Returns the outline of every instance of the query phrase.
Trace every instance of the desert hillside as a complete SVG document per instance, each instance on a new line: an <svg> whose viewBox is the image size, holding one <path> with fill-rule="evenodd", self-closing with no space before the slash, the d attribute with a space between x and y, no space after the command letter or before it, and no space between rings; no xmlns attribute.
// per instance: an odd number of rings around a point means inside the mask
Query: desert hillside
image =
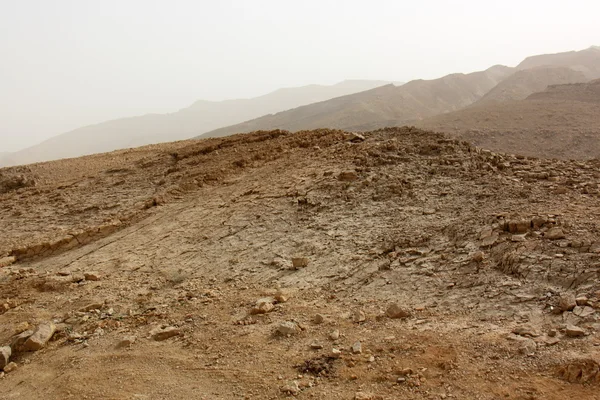
<svg viewBox="0 0 600 400"><path fill-rule="evenodd" d="M516 67L519 70L545 66L557 66L568 67L579 71L585 74L588 79L591 80L600 78L600 47L593 46L587 49L579 51L573 51L561 53L540 55L528 57Z"/></svg>
<svg viewBox="0 0 600 400"><path fill-rule="evenodd" d="M0 366L3 398L86 399L404 399L597 399L600 365L598 359L600 294L598 197L600 180L597 161L576 162L526 158L482 150L464 142L412 128L392 128L357 135L335 130L258 132L224 138L170 143L79 158L0 170L0 292Z"/></svg>
<svg viewBox="0 0 600 400"><path fill-rule="evenodd" d="M293 109L209 132L200 137L219 137L237 133L265 129L284 129L293 131L323 127L344 129L373 124L386 127L392 120L399 124L405 121L422 118L460 109L476 101L512 73L512 69L504 66L494 66L485 71L468 74L453 74L434 80L417 80L409 82L399 87L388 85L371 90Z"/></svg>
<svg viewBox="0 0 600 400"><path fill-rule="evenodd" d="M418 126L452 134L488 149L539 157L582 159L600 158L600 81L596 80L588 83L551 86L545 91L531 95L525 100L493 104L482 105L416 122Z"/></svg>
<svg viewBox="0 0 600 400"><path fill-rule="evenodd" d="M472 105L477 106L497 102L504 102L514 100L522 100L534 93L544 91L548 86L559 84L582 83L588 81L587 77L582 72L566 67L537 67L529 69L520 70L501 82Z"/></svg>
<svg viewBox="0 0 600 400"><path fill-rule="evenodd" d="M199 101L177 112L169 114L153 114L109 121L80 128L52 138L32 147L4 156L0 155L0 166L17 165L79 156L156 143L187 139L220 127L296 107L374 88L389 83L384 81L348 80L331 86L319 85L310 85L302 87L281 89L260 97L250 99L230 100L219 102Z"/></svg>

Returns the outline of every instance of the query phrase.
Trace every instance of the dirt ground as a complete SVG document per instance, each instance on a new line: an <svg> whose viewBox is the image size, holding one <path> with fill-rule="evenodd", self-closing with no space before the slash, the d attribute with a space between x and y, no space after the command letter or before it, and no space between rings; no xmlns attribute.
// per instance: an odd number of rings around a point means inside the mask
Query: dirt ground
<svg viewBox="0 0 600 400"><path fill-rule="evenodd" d="M380 399L599 399L600 291L599 161L573 162L519 157L482 150L439 134L408 128L396 128L364 133L364 138L336 130L260 132L218 139L180 142L75 159L0 170L0 300L0 346L12 345L11 366L0 372L0 398L10 399ZM52 322L57 329L38 351L20 350L14 336Z"/></svg>

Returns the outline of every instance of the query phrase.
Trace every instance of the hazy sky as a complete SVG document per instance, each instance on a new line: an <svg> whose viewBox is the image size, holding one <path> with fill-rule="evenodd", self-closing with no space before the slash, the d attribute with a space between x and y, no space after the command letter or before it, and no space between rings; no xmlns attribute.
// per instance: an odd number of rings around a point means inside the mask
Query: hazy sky
<svg viewBox="0 0 600 400"><path fill-rule="evenodd" d="M0 0L0 151L13 151L74 128L114 118L154 112L170 112L187 106L197 99L215 100L256 96L279 88L313 83L330 84L346 79L373 79L405 81L417 78L434 78L453 72L468 72L484 69L494 64L516 65L527 55L581 49L600 44L600 1L519 0L489 1L312 0L297 1L275 0Z"/></svg>

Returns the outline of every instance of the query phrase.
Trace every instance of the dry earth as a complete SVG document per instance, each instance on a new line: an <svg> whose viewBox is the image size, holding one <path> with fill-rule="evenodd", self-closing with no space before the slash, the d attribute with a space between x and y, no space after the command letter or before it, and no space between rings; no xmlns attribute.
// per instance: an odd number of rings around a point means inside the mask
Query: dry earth
<svg viewBox="0 0 600 400"><path fill-rule="evenodd" d="M0 171L0 264L0 287L3 301L0 319L0 344L14 347L0 380L2 399L277 399L292 396L309 399L599 399L598 309L600 305L599 171L597 162L553 161L492 153L440 135L406 127L365 133L365 139L342 131L261 132L218 139L174 143ZM7 348L1 348L0 363L6 362Z"/></svg>

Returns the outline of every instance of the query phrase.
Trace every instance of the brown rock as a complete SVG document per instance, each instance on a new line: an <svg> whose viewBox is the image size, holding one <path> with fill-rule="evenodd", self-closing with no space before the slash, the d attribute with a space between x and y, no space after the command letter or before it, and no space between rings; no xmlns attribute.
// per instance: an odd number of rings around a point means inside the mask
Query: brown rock
<svg viewBox="0 0 600 400"><path fill-rule="evenodd" d="M172 337L180 335L181 333L180 329L175 327L167 327L165 328L159 328L153 329L150 333L152 339L156 341L163 341L168 339Z"/></svg>
<svg viewBox="0 0 600 400"><path fill-rule="evenodd" d="M274 297L277 302L281 303L285 303L289 300L290 296L288 292L283 290L278 290Z"/></svg>
<svg viewBox="0 0 600 400"><path fill-rule="evenodd" d="M298 327L296 323L288 321L287 321L280 323L277 328L277 332L280 334L284 336L291 335L298 333L299 328Z"/></svg>
<svg viewBox="0 0 600 400"><path fill-rule="evenodd" d="M274 304L273 304L276 300L273 298L262 298L258 300L257 301L254 307L250 310L250 314L254 315L261 314L265 314L271 312L274 308Z"/></svg>
<svg viewBox="0 0 600 400"><path fill-rule="evenodd" d="M45 346L47 342L51 339L54 334L56 330L56 326L53 322L50 322L39 325L35 331L25 342L23 346L24 351L35 351L39 350Z"/></svg>
<svg viewBox="0 0 600 400"><path fill-rule="evenodd" d="M102 309L102 307L105 305L102 303L91 303L86 306L81 308L79 311L84 312L88 312L93 310Z"/></svg>
<svg viewBox="0 0 600 400"><path fill-rule="evenodd" d="M558 309L562 312L567 311L571 311L577 306L575 296L571 294L561 294L558 304Z"/></svg>
<svg viewBox="0 0 600 400"><path fill-rule="evenodd" d="M90 281L98 281L102 278L100 276L97 272L93 272L89 271L91 272L84 272L84 276L85 280Z"/></svg>
<svg viewBox="0 0 600 400"><path fill-rule="evenodd" d="M353 321L357 323L361 323L365 321L366 321L366 317L365 313L361 310L356 310L358 311L355 311L352 317Z"/></svg>
<svg viewBox="0 0 600 400"><path fill-rule="evenodd" d="M553 240L565 239L565 235L560 227L554 227L550 229L545 233L544 237Z"/></svg>
<svg viewBox="0 0 600 400"><path fill-rule="evenodd" d="M358 341L354 343L351 348L352 352L352 353L357 354L361 354L362 352L362 345L360 341Z"/></svg>
<svg viewBox="0 0 600 400"><path fill-rule="evenodd" d="M136 336L126 336L123 338L117 343L116 348L120 348L129 347L137 340Z"/></svg>
<svg viewBox="0 0 600 400"><path fill-rule="evenodd" d="M313 318L313 322L316 324L321 324L325 322L325 316L321 314L316 314Z"/></svg>
<svg viewBox="0 0 600 400"><path fill-rule="evenodd" d="M11 265L16 262L16 257L12 256L7 257L1 258L0 259L0 268L6 267Z"/></svg>
<svg viewBox="0 0 600 400"><path fill-rule="evenodd" d="M13 371L17 368L17 364L14 362L10 362L3 368L4 372L8 373Z"/></svg>
<svg viewBox="0 0 600 400"><path fill-rule="evenodd" d="M11 348L14 353L25 351L24 349L24 345L27 340L34 332L33 330L27 330L23 332L14 337L11 343Z"/></svg>
<svg viewBox="0 0 600 400"><path fill-rule="evenodd" d="M353 181L358 179L358 174L354 171L343 171L345 172L341 172L338 176L338 180L343 181Z"/></svg>
<svg viewBox="0 0 600 400"><path fill-rule="evenodd" d="M585 330L582 328L572 325L568 325L565 332L566 336L571 337L580 337L585 336Z"/></svg>
<svg viewBox="0 0 600 400"><path fill-rule="evenodd" d="M526 233L529 231L531 225L531 221L523 220L517 220L513 221L509 221L507 224L507 228L508 232L515 234L519 234Z"/></svg>
<svg viewBox="0 0 600 400"><path fill-rule="evenodd" d="M11 348L8 346L3 346L5 347L0 347L0 369L2 369L9 363L12 352Z"/></svg>
<svg viewBox="0 0 600 400"><path fill-rule="evenodd" d="M394 303L389 306L386 311L386 315L390 318L397 319L410 317L410 312L404 309L396 303Z"/></svg>
<svg viewBox="0 0 600 400"><path fill-rule="evenodd" d="M292 265L293 269L299 269L304 268L308 266L308 258L304 257L294 257L296 258L292 258Z"/></svg>

